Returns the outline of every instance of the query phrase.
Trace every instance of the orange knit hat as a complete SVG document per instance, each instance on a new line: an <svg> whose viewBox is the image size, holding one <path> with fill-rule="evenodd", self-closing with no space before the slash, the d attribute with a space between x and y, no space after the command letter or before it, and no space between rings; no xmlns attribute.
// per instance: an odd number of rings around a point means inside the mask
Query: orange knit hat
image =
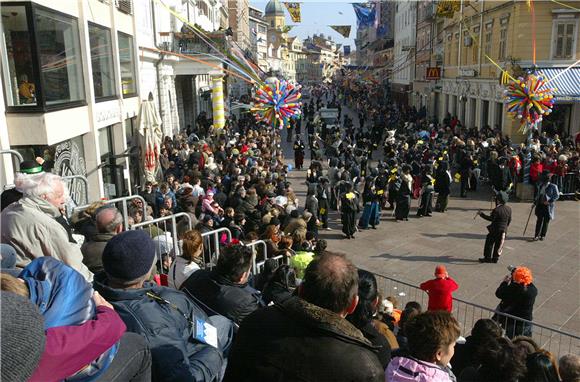
<svg viewBox="0 0 580 382"><path fill-rule="evenodd" d="M532 273L530 269L526 267L519 267L514 271L512 276L514 281L525 286L526 286L532 283L533 281Z"/></svg>

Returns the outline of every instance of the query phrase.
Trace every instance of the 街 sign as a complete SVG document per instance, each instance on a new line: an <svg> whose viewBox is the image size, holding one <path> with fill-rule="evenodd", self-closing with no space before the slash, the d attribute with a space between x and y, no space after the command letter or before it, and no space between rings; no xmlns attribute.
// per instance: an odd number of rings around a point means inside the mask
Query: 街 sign
<svg viewBox="0 0 580 382"><path fill-rule="evenodd" d="M345 38L348 38L350 35L351 29L351 25L330 25L330 29L331 28L340 34Z"/></svg>
<svg viewBox="0 0 580 382"><path fill-rule="evenodd" d="M288 11L293 22L297 23L301 22L301 4L297 2L285 2L284 4L286 7Z"/></svg>

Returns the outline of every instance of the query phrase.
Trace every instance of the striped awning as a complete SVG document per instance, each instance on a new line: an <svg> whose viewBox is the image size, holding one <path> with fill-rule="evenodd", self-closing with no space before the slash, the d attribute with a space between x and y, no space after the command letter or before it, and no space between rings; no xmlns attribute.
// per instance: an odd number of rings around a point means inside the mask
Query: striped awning
<svg viewBox="0 0 580 382"><path fill-rule="evenodd" d="M567 101L580 102L580 67L575 67L560 75L566 68L543 68L538 71L542 73L549 79L556 78L550 82L549 86L556 89L554 96L555 96L556 101Z"/></svg>

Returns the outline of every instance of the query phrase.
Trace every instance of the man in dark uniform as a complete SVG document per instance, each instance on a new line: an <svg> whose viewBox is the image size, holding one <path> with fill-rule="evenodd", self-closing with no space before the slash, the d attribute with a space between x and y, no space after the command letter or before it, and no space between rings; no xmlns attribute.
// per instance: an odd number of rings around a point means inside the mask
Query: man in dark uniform
<svg viewBox="0 0 580 382"><path fill-rule="evenodd" d="M479 263L497 263L502 253L504 243L508 227L511 222L511 217L512 213L511 208L507 206L508 196L506 192L501 191L496 194L496 206L489 216L479 210L478 215L491 222L491 224L487 226L488 232L486 239L484 250L484 257L479 259Z"/></svg>
<svg viewBox="0 0 580 382"><path fill-rule="evenodd" d="M492 184L496 191L504 191L508 192L512 184L512 178L511 173L507 164L508 161L506 157L501 157L498 161L498 166L493 174L492 179L491 177Z"/></svg>

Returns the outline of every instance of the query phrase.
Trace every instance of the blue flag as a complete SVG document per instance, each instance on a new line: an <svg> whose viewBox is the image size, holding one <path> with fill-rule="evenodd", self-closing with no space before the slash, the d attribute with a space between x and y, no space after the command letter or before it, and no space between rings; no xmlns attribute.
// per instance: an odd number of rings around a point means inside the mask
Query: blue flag
<svg viewBox="0 0 580 382"><path fill-rule="evenodd" d="M363 27L367 26L371 26L375 23L376 13L376 3L353 3L354 10L357 17L358 25Z"/></svg>

